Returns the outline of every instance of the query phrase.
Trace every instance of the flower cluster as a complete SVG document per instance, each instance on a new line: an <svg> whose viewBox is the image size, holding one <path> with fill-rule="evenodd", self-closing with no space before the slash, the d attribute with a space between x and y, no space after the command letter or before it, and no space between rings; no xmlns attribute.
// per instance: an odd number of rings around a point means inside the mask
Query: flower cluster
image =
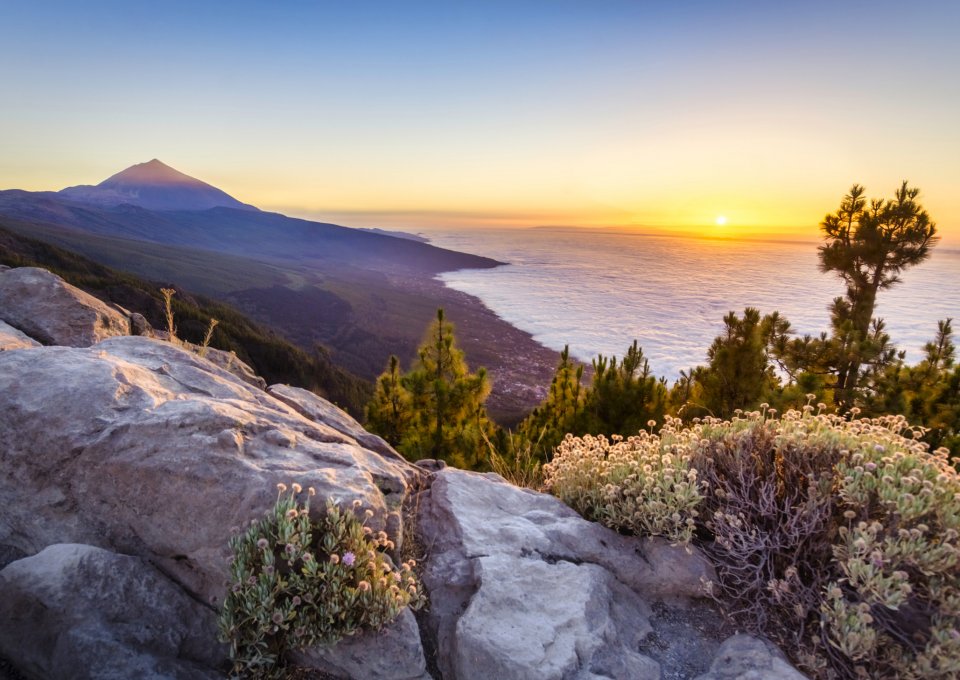
<svg viewBox="0 0 960 680"><path fill-rule="evenodd" d="M362 508L359 500L346 508L329 501L323 514L317 519L310 518L309 495L302 505L297 500L304 490L296 483L288 493L286 485L280 484L276 505L263 519L254 522L245 533L235 536L229 544L233 552L229 589L219 620L222 639L230 643L235 675L246 677L282 677L286 652L321 644L332 644L365 628L379 629L397 617L404 607L420 608L425 600L412 560L395 567L387 552L395 547L385 532L375 532L363 522L374 514L369 509L357 516Z"/></svg>
<svg viewBox="0 0 960 680"><path fill-rule="evenodd" d="M626 439L616 435L609 440L602 436L566 437L559 447L553 461L544 468L547 489L585 516L618 530L627 530L638 534L663 536L682 542L689 541L694 528L701 496L702 484L697 481L697 471L690 467L691 447L697 440L680 426L680 421L669 417L659 436L643 431Z"/></svg>

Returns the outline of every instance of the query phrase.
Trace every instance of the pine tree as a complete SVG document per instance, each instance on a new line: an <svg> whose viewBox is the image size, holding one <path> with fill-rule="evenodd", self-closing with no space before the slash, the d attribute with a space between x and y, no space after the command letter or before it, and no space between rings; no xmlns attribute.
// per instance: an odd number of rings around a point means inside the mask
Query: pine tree
<svg viewBox="0 0 960 680"><path fill-rule="evenodd" d="M941 445L949 448L954 456L960 455L960 369L954 365L955 347L953 341L952 319L939 321L935 339L924 346L925 357L915 366L905 366L902 359L887 368L883 375L876 379L876 386L869 400L865 401L865 411L869 416L896 413L904 414L912 424L925 427L924 440L934 449Z"/></svg>
<svg viewBox="0 0 960 680"><path fill-rule="evenodd" d="M702 386L702 405L713 417L730 418L738 408L745 410L755 406L776 387L777 381L767 355L767 337L780 318L771 315L762 319L758 309L747 307L742 318L732 311L724 317L725 333L714 340L708 351L708 366L695 372L696 381Z"/></svg>
<svg viewBox="0 0 960 680"><path fill-rule="evenodd" d="M578 420L581 416L585 391L582 386L583 365L570 360L569 345L560 353L560 360L544 401L525 419L519 425L517 435L521 444L515 444L513 448L520 446L532 446L534 457L546 462L567 433L573 433L578 427Z"/></svg>
<svg viewBox="0 0 960 680"><path fill-rule="evenodd" d="M366 424L367 429L381 436L393 446L398 446L407 432L411 419L410 393L403 384L399 359L391 354L387 370L377 378L374 396L368 404Z"/></svg>
<svg viewBox="0 0 960 680"><path fill-rule="evenodd" d="M659 380L651 374L648 362L635 340L618 364L616 357L598 356L593 362L594 375L591 386L585 396L582 415L576 422L580 434L619 434L628 436L648 427L651 420L662 424L667 405L667 389L663 380Z"/></svg>
<svg viewBox="0 0 960 680"><path fill-rule="evenodd" d="M899 283L903 271L924 261L937 241L935 225L917 200L920 191L904 181L892 199L866 201L863 186L854 185L835 213L826 216L821 225L825 241L819 250L821 271L836 273L846 285L846 296L834 300L831 310L832 333L829 340L816 349L821 359L819 370L827 369L832 375L834 403L842 410L853 405L861 389L869 389L872 380L897 358L880 321L873 318L878 292Z"/></svg>
<svg viewBox="0 0 960 680"><path fill-rule="evenodd" d="M437 318L431 325L419 350L416 364L401 380L409 405L410 419L400 438L397 449L411 460L426 458L439 458L459 467L478 468L484 465L486 450L484 435L491 436L493 427L486 414L484 404L491 388L484 368L470 374L463 352L456 347L453 325L445 320L443 310L438 308Z"/></svg>

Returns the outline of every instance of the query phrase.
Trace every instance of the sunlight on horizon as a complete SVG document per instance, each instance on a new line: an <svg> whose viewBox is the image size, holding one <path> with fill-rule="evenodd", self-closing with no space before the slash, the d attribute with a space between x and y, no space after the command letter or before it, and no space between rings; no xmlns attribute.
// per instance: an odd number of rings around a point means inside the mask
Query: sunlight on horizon
<svg viewBox="0 0 960 680"><path fill-rule="evenodd" d="M853 183L864 184L870 197L888 197L904 178L922 190L922 201L948 241L960 237L960 137L955 121L960 99L953 67L960 62L960 43L953 39L960 5L918 1L906 11L892 1L872 3L871 12L830 4L715 6L705 2L656 7L641 3L446 3L370 8L324 4L271 9L239 1L226 14L213 3L123 7L94 0L81 6L59 2L57 23L30 3L13 4L0 24L0 61L11 96L0 114L7 135L0 139L0 189L52 190L100 181L124 168L153 157L266 210L366 226L407 228L564 224L718 233L717 206L723 206L723 234L817 235L817 226ZM890 82L903 83L909 95L891 96ZM855 24L860 40L842 40ZM110 81L90 78L90 74L110 72Z"/></svg>

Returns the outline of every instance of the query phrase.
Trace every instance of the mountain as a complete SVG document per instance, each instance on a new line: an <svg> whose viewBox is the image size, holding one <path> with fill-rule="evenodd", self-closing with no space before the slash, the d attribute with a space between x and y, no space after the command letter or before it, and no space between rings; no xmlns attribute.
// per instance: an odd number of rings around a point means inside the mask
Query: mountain
<svg viewBox="0 0 960 680"><path fill-rule="evenodd" d="M219 189L171 168L157 159L132 166L112 176L95 186L85 185L69 187L58 192L61 196L75 202L103 206L114 206L128 204L155 211L204 210L220 207L257 211L255 207L241 202Z"/></svg>
<svg viewBox="0 0 960 680"><path fill-rule="evenodd" d="M288 217L282 214L266 212L240 202L219 189L180 172L155 159L129 168L94 186L76 186L56 192L0 191L0 215L76 229L87 233L273 260L306 262L319 260L374 270L431 273L469 268L489 268L504 264L494 260L431 246L421 237L345 227L339 225Z"/></svg>

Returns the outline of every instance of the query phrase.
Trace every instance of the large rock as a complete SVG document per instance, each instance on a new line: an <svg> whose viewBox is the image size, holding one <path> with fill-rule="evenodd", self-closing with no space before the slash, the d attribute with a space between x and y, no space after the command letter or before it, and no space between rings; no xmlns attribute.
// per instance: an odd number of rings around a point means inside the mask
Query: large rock
<svg viewBox="0 0 960 680"><path fill-rule="evenodd" d="M11 564L0 572L0 654L12 660L21 673L38 680L60 679L139 680L224 678L226 648L217 643L215 614L189 597L185 592L142 559L117 554L87 545L59 544Z"/></svg>
<svg viewBox="0 0 960 680"><path fill-rule="evenodd" d="M0 320L0 351L39 347L42 345L17 329Z"/></svg>
<svg viewBox="0 0 960 680"><path fill-rule="evenodd" d="M64 281L59 277L43 268L21 267L0 272L0 319L44 344L78 347L87 347L107 338L131 334L128 318L110 306Z"/></svg>
<svg viewBox="0 0 960 680"><path fill-rule="evenodd" d="M722 644L708 672L698 677L697 680L806 680L806 677L791 666L777 647L768 641L742 634L731 637Z"/></svg>
<svg viewBox="0 0 960 680"><path fill-rule="evenodd" d="M423 474L418 468L369 450L350 437L325 424L307 419L285 404L192 353L160 341L134 336L106 340L89 349L50 347L0 354L0 508L0 543L31 554L53 543L80 542L147 558L203 601L220 601L225 587L230 529L242 527L272 506L278 481L316 487L315 509L327 499L359 500L376 514L369 524L376 530L384 528L400 542L401 506L411 484Z"/></svg>
<svg viewBox="0 0 960 680"><path fill-rule="evenodd" d="M294 664L316 669L336 678L392 680L431 680L431 676L427 673L424 653L416 620L412 612L408 609L402 611L398 619L379 632L366 631L355 636L344 638L332 647L324 647L292 654Z"/></svg>
<svg viewBox="0 0 960 680"><path fill-rule="evenodd" d="M436 473L428 496L421 501L419 519L420 539L430 553L423 577L430 596L429 626L436 639L437 660L444 676L459 680L527 678L689 678L706 670L717 648L721 617L699 599L704 595L704 581L716 578L708 562L700 554L658 539L633 539L586 521L555 498L511 486L495 475L480 475L447 468Z"/></svg>

